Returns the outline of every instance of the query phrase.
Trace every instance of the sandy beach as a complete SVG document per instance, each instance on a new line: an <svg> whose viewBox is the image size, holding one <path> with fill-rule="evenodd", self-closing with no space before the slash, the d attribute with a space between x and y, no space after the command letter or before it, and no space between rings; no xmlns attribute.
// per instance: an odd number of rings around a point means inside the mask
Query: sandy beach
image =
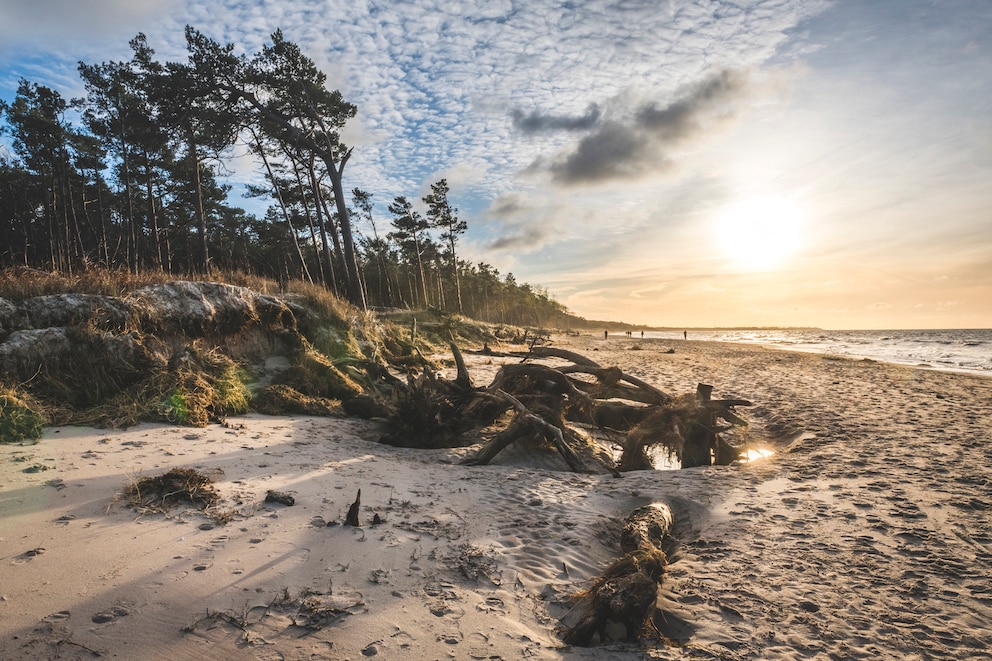
<svg viewBox="0 0 992 661"><path fill-rule="evenodd" d="M748 398L749 443L775 451L772 456L735 466L595 475L569 473L553 451L539 457L509 451L492 466L457 465L473 448L426 451L382 446L376 422L333 418L241 416L201 429L146 424L125 430L50 427L37 445L0 445L0 659L484 659L992 659L992 378L726 343L585 337L555 337L553 343L622 369L672 394L692 392L700 381L714 385L714 397ZM555 631L567 608L565 596L585 586L617 553L619 522L636 507L659 500L673 507L681 547L669 566L659 602L669 640L584 648L563 645ZM116 498L129 482L177 467L190 467L214 478L230 520L222 525L195 511L137 512ZM477 384L487 384L502 359L473 356L468 365ZM361 489L361 528L339 525ZM293 495L294 505L264 502L270 489Z"/></svg>

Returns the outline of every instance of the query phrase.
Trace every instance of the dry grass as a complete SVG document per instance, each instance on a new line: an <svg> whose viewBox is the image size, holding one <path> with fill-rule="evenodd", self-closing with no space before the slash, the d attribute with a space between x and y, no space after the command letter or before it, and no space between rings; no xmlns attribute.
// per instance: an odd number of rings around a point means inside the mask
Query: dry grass
<svg viewBox="0 0 992 661"><path fill-rule="evenodd" d="M490 327L455 315L417 312L424 322L413 338L409 329L370 312L360 311L321 286L299 281L284 283L241 273L213 272L209 277L190 273L180 277L194 281L220 282L282 297L296 314L296 327L280 337L294 364L273 382L286 388L269 391L256 404L247 385L252 379L234 360L255 360L259 357L236 354L242 344L253 342L248 350L259 352L271 348L273 328L259 327L258 320L238 318L235 324L202 329L182 326L142 330L139 317L128 321L134 328L110 332L87 323L58 332L59 344L42 338L17 374L6 374L7 381L22 383L18 396L29 393L38 400L26 407L50 424L76 424L123 427L150 420L200 427L224 416L245 413L250 407L267 412L309 411L331 416L340 410L338 402L360 395L369 377L362 370L371 364L389 362L421 370L428 364L425 357L454 339L474 343L495 340ZM72 293L124 297L139 288L176 281L177 275L153 271L137 273L95 268L69 275L20 267L0 270L0 297L17 304L38 296ZM16 424L25 425L27 435L37 433L22 415ZM13 402L6 407L5 424L12 424ZM398 317L401 324L412 323L414 312Z"/></svg>
<svg viewBox="0 0 992 661"><path fill-rule="evenodd" d="M292 283L282 288L276 280L238 272L215 271L209 275L197 274L172 274L159 271L143 271L135 274L125 270L114 270L95 267L75 274L65 274L26 267L14 267L0 270L0 297L15 303L38 296L67 293L93 294L119 297L142 287L178 280L221 282L252 289L261 293L274 294L300 289L301 293L320 288L304 283ZM334 297L331 293L324 291L327 296Z"/></svg>
<svg viewBox="0 0 992 661"><path fill-rule="evenodd" d="M244 381L249 377L232 359L216 349L204 350L195 343L187 351L173 358L167 372L163 374L159 386L152 388L151 396L158 399L157 411L160 417L177 424L202 427L212 420L228 415L246 413L249 405L250 394Z"/></svg>
<svg viewBox="0 0 992 661"><path fill-rule="evenodd" d="M343 416L344 412L339 401L306 395L287 385L279 384L266 387L256 393L252 402L254 409L260 413L268 415L288 415Z"/></svg>
<svg viewBox="0 0 992 661"><path fill-rule="evenodd" d="M77 407L68 406L56 399L47 399L43 412L52 425L90 425L113 428L126 428L143 421L163 421L185 426L204 427L211 421L248 412L251 396L247 383L251 381L251 376L226 355L214 349L205 350L195 342L182 352L174 356L168 364L158 365L148 370L141 379L90 405Z"/></svg>
<svg viewBox="0 0 992 661"><path fill-rule="evenodd" d="M295 365L274 382L290 386L308 396L344 400L351 399L362 393L362 387L344 371L347 363L354 360L359 356L352 355L339 358L337 364L304 339L302 349L293 360Z"/></svg>
<svg viewBox="0 0 992 661"><path fill-rule="evenodd" d="M289 281L281 292L291 300L295 299L309 311L313 319L319 320L321 324L342 328L348 327L359 317L363 314L360 310L321 286L302 281ZM306 324L306 319L300 320L301 326ZM263 291L253 286L257 291Z"/></svg>

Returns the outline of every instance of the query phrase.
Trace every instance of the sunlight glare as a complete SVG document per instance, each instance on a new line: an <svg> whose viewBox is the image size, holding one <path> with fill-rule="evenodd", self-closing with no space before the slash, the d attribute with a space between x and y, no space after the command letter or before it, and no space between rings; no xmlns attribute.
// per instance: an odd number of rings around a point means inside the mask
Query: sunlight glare
<svg viewBox="0 0 992 661"><path fill-rule="evenodd" d="M801 215L795 203L783 197L756 197L737 201L724 208L717 218L716 229L723 252L736 268L749 271L772 269L779 266L795 253L800 246L799 228Z"/></svg>
<svg viewBox="0 0 992 661"><path fill-rule="evenodd" d="M745 462L750 462L755 461L769 457L773 455L775 451L763 448L748 448L745 457Z"/></svg>

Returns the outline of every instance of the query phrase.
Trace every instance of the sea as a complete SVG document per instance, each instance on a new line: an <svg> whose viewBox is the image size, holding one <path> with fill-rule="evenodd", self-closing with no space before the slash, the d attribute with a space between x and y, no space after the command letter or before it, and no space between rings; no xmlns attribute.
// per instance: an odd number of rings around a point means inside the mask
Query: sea
<svg viewBox="0 0 992 661"><path fill-rule="evenodd" d="M949 371L975 373L992 376L992 329L916 330L875 330L762 329L758 330L688 330L688 339L756 344L783 349L837 355ZM644 338L683 340L683 331L645 331ZM640 332L635 330L633 337L640 337Z"/></svg>

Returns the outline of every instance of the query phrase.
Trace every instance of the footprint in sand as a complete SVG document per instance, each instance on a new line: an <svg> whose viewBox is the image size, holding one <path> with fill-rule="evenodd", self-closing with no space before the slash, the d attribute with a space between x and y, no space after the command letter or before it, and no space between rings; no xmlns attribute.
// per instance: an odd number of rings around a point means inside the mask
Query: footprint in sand
<svg viewBox="0 0 992 661"><path fill-rule="evenodd" d="M106 611L99 612L93 615L91 619L93 623L101 624L114 621L120 617L128 616L132 612L128 607L121 605L115 605L114 607Z"/></svg>
<svg viewBox="0 0 992 661"><path fill-rule="evenodd" d="M437 617L455 620L461 619L465 614L464 609L457 605L453 605L445 601L430 603L429 606L431 613Z"/></svg>
<svg viewBox="0 0 992 661"><path fill-rule="evenodd" d="M224 535L211 540L210 545L215 548L223 547L229 540L229 536Z"/></svg>
<svg viewBox="0 0 992 661"><path fill-rule="evenodd" d="M363 656L369 657L378 655L381 649L383 643L382 639L368 644L368 645L360 651Z"/></svg>
<svg viewBox="0 0 992 661"><path fill-rule="evenodd" d="M449 645L457 645L462 642L463 638L462 632L454 631L452 632L447 632L437 635L436 639L438 642L442 642Z"/></svg>
<svg viewBox="0 0 992 661"><path fill-rule="evenodd" d="M410 648L416 639L415 637L403 630L400 630L390 636L390 641L398 646L401 650L406 650Z"/></svg>
<svg viewBox="0 0 992 661"><path fill-rule="evenodd" d="M488 613L494 613L502 615L506 615L505 605L504 601L497 597L489 597L477 605L477 611Z"/></svg>
<svg viewBox="0 0 992 661"><path fill-rule="evenodd" d="M493 646L489 637L480 632L473 632L467 637L466 641L468 644L468 655L471 659L482 660L490 660L500 658L493 654L492 648Z"/></svg>
<svg viewBox="0 0 992 661"><path fill-rule="evenodd" d="M454 620L458 620L465 616L465 610L460 606L452 602L460 600L460 598L455 591L453 585L447 584L433 584L425 587L424 592L431 598L427 605L433 615L440 618L444 618Z"/></svg>

